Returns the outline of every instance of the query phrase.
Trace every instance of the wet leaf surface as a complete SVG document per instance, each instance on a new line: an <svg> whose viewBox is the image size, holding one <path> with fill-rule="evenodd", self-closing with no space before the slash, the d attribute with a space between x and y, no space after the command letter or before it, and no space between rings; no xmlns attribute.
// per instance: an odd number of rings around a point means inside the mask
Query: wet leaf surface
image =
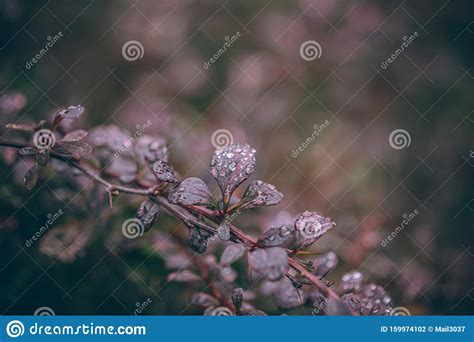
<svg viewBox="0 0 474 342"><path fill-rule="evenodd" d="M222 222L219 226L217 230L217 234L220 239L224 241L228 241L230 239L231 235L231 233L230 226L224 222Z"/></svg>
<svg viewBox="0 0 474 342"><path fill-rule="evenodd" d="M225 204L228 203L234 190L254 172L256 163L255 152L257 151L246 144L234 144L224 148L215 150L215 152L211 162L211 174L216 180L221 190Z"/></svg>
<svg viewBox="0 0 474 342"><path fill-rule="evenodd" d="M174 169L166 162L162 160L159 160L154 163L152 168L154 174L158 180L163 182L170 183L179 183L179 181L175 175Z"/></svg>
<svg viewBox="0 0 474 342"><path fill-rule="evenodd" d="M157 136L144 135L140 137L137 141L135 145L135 153L141 160L152 164L159 160L164 160L162 161L168 162L168 157L169 153L168 148L166 144L166 140L164 138Z"/></svg>
<svg viewBox="0 0 474 342"><path fill-rule="evenodd" d="M77 129L66 134L61 140L62 141L76 141L84 139L88 134L88 132L82 129Z"/></svg>
<svg viewBox="0 0 474 342"><path fill-rule="evenodd" d="M367 284L355 291L342 296L341 299L350 309L362 315L387 315L391 310L392 301L384 289L380 286L373 284Z"/></svg>
<svg viewBox="0 0 474 342"><path fill-rule="evenodd" d="M283 225L279 227L272 227L263 232L259 237L257 242L257 246L261 248L278 247L291 248L295 241L295 231L293 225Z"/></svg>
<svg viewBox="0 0 474 342"><path fill-rule="evenodd" d="M247 188L244 194L243 198L243 206L246 208L252 208L260 206L268 206L275 205L281 202L283 195L272 185L264 182L260 180L256 180L251 182Z"/></svg>
<svg viewBox="0 0 474 342"><path fill-rule="evenodd" d="M136 213L136 218L139 219L143 226L145 232L149 230L153 225L158 215L159 211L159 206L153 202L147 199L141 203Z"/></svg>
<svg viewBox="0 0 474 342"><path fill-rule="evenodd" d="M244 298L244 292L242 288L235 288L232 292L231 298L233 303L237 310L239 310L241 309Z"/></svg>
<svg viewBox="0 0 474 342"><path fill-rule="evenodd" d="M241 258L245 254L247 250L243 245L239 244L229 244L224 250L221 256L220 260L220 264L223 266L228 266L230 265L237 260Z"/></svg>
<svg viewBox="0 0 474 342"><path fill-rule="evenodd" d="M206 250L208 246L209 242L208 241L212 234L204 230L203 230L196 227L191 229L189 238L188 243L191 248L197 253L199 254L203 254Z"/></svg>
<svg viewBox="0 0 474 342"><path fill-rule="evenodd" d="M295 220L296 238L298 248L308 247L316 241L322 236L330 229L336 225L330 218L323 217L316 212L305 211Z"/></svg>
<svg viewBox="0 0 474 342"><path fill-rule="evenodd" d="M176 204L188 206L191 205L201 205L201 206L209 204L212 196L210 190L206 184L199 178L192 177L184 180L169 194L168 199L172 204Z"/></svg>
<svg viewBox="0 0 474 342"><path fill-rule="evenodd" d="M330 252L315 260L315 275L322 277L328 273L330 271L335 268L338 262L338 258L336 254L334 252Z"/></svg>
<svg viewBox="0 0 474 342"><path fill-rule="evenodd" d="M340 294L344 294L350 292L359 290L361 288L364 278L361 272L357 271L353 271L345 274L341 277L341 282L338 288L337 292Z"/></svg>
<svg viewBox="0 0 474 342"><path fill-rule="evenodd" d="M284 309L292 309L297 307L303 305L306 299L306 295L304 291L299 290L294 287L289 279L285 278L279 281L275 290L273 293L273 297L276 304L279 308Z"/></svg>
<svg viewBox="0 0 474 342"><path fill-rule="evenodd" d="M331 316L351 315L351 312L346 304L342 301L337 299L331 298L328 302L324 309L325 314Z"/></svg>
<svg viewBox="0 0 474 342"><path fill-rule="evenodd" d="M288 256L286 250L282 248L278 247L274 247L266 249L258 249L250 253L249 258L249 262L252 269L256 274L258 276L272 280L277 280L284 276L288 272L289 268L288 263Z"/></svg>

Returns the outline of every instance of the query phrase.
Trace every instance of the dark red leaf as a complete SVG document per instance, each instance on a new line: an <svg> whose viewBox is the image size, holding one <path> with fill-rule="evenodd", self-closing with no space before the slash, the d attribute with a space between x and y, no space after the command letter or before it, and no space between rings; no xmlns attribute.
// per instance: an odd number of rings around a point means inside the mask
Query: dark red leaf
<svg viewBox="0 0 474 342"><path fill-rule="evenodd" d="M205 205L209 204L212 196L210 191L207 185L200 179L195 177L191 177L184 180L169 194L168 198L170 203L188 206L191 205Z"/></svg>
<svg viewBox="0 0 474 342"><path fill-rule="evenodd" d="M259 206L268 206L275 205L281 202L283 195L272 185L259 180L251 182L247 188L244 194L243 201L243 207L247 208L251 208Z"/></svg>

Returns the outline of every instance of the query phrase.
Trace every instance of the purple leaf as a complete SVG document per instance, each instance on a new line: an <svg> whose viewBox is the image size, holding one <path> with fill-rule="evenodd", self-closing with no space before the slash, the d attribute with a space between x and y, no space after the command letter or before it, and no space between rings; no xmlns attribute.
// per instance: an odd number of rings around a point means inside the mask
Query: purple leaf
<svg viewBox="0 0 474 342"><path fill-rule="evenodd" d="M335 268L338 262L338 258L336 254L334 252L330 252L326 254L315 260L315 275L322 277L334 268Z"/></svg>
<svg viewBox="0 0 474 342"><path fill-rule="evenodd" d="M137 141L135 145L135 152L142 160L152 164L159 160L168 161L168 156L169 152L164 138L146 135L140 137Z"/></svg>
<svg viewBox="0 0 474 342"><path fill-rule="evenodd" d="M219 226L217 230L217 234L220 239L224 241L228 241L230 239L231 235L230 227L227 223L223 222L219 225Z"/></svg>
<svg viewBox="0 0 474 342"><path fill-rule="evenodd" d="M260 235L257 242L257 246L261 248L276 247L292 248L295 240L295 231L293 225L283 225L279 227L272 227L268 229Z"/></svg>
<svg viewBox="0 0 474 342"><path fill-rule="evenodd" d="M148 199L141 203L136 213L136 218L139 219L143 226L144 230L144 231L148 231L153 225L158 215L159 211L159 206L150 200Z"/></svg>
<svg viewBox="0 0 474 342"><path fill-rule="evenodd" d="M203 279L198 275L188 270L183 270L181 271L177 271L172 273L168 275L167 280L167 281L172 282L170 281L179 282L190 282L199 281Z"/></svg>
<svg viewBox="0 0 474 342"><path fill-rule="evenodd" d="M275 302L279 308L284 309L292 309L299 306L303 305L306 299L306 295L304 291L299 290L293 286L290 280L286 278L280 280L277 284L277 288L273 293L273 297Z"/></svg>
<svg viewBox="0 0 474 342"><path fill-rule="evenodd" d="M176 177L174 171L174 169L166 162L161 160L157 160L153 165L153 172L157 179L162 182L171 183L179 183L179 181Z"/></svg>
<svg viewBox="0 0 474 342"><path fill-rule="evenodd" d="M380 286L373 284L368 284L353 292L343 295L341 298L350 309L362 315L387 315L391 310L392 301L384 289Z"/></svg>
<svg viewBox="0 0 474 342"><path fill-rule="evenodd" d="M37 149L33 147L25 147L18 150L18 154L22 156L31 156L36 154L36 151Z"/></svg>
<svg viewBox="0 0 474 342"><path fill-rule="evenodd" d="M268 206L275 205L281 202L283 195L272 185L259 180L251 182L247 188L244 194L243 199L243 207L247 208L251 208L259 206Z"/></svg>
<svg viewBox="0 0 474 342"><path fill-rule="evenodd" d="M239 244L231 244L225 248L221 256L220 263L224 267L228 266L234 262L239 259L245 254L246 250L246 249L243 245Z"/></svg>
<svg viewBox="0 0 474 342"><path fill-rule="evenodd" d="M201 292L200 293L196 293L192 296L191 301L192 304L203 307L214 307L218 305L219 304L218 300L208 294Z"/></svg>
<svg viewBox="0 0 474 342"><path fill-rule="evenodd" d="M310 246L336 224L329 218L324 217L315 212L306 211L300 215L295 222L296 235L297 243L298 248Z"/></svg>
<svg viewBox="0 0 474 342"><path fill-rule="evenodd" d="M37 149L36 152L35 158L39 166L45 166L48 162L50 158L50 153L49 149Z"/></svg>
<svg viewBox="0 0 474 342"><path fill-rule="evenodd" d="M66 134L60 141L76 141L84 139L88 134L88 132L84 130L80 129L77 129Z"/></svg>
<svg viewBox="0 0 474 342"><path fill-rule="evenodd" d="M256 151L247 144L234 144L225 148L217 149L214 154L211 164L211 174L216 180L222 192L224 203L228 203L234 190L254 172L256 162L255 153Z"/></svg>
<svg viewBox="0 0 474 342"><path fill-rule="evenodd" d="M59 153L65 155L72 155L76 160L91 153L93 148L86 142L77 140L78 141L60 141L55 145L54 150L55 153Z"/></svg>
<svg viewBox="0 0 474 342"><path fill-rule="evenodd" d="M277 280L281 278L286 275L289 269L288 260L288 256L286 250L280 247L274 247L266 249L258 249L250 253L249 258L249 262L252 269L258 276L272 280Z"/></svg>
<svg viewBox="0 0 474 342"><path fill-rule="evenodd" d="M24 183L27 189L30 190L35 186L39 177L39 168L38 164L35 163L26 173L24 177Z"/></svg>
<svg viewBox="0 0 474 342"><path fill-rule="evenodd" d="M61 110L56 114L59 115L66 119L75 119L80 117L83 113L85 109L80 105L71 105L66 108Z"/></svg>
<svg viewBox="0 0 474 342"><path fill-rule="evenodd" d="M193 205L205 205L209 204L212 196L210 191L207 185L199 178L192 177L184 180L169 194L168 199L172 204L177 204L186 206Z"/></svg>
<svg viewBox="0 0 474 342"><path fill-rule="evenodd" d="M344 274L341 279L342 280L337 291L339 294L343 294L354 291L359 290L362 285L364 279L362 273L358 271L355 271Z"/></svg>

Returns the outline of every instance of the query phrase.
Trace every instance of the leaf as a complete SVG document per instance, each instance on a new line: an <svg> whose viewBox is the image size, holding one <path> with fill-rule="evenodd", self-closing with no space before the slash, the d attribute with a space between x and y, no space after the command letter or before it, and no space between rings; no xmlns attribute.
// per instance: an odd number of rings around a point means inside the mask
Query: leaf
<svg viewBox="0 0 474 342"><path fill-rule="evenodd" d="M75 119L80 117L83 113L85 109L85 108L80 105L71 105L66 108L59 111L59 112L56 114L61 116L65 119Z"/></svg>
<svg viewBox="0 0 474 342"><path fill-rule="evenodd" d="M216 180L222 192L224 203L228 203L234 190L254 172L256 162L255 153L256 151L247 144L234 144L227 147L216 150L211 162L211 174Z"/></svg>
<svg viewBox="0 0 474 342"><path fill-rule="evenodd" d="M340 299L353 311L357 312L362 315L385 315L391 311L392 299L387 294L385 290L380 286L373 284L369 284L363 286L359 289L351 293L343 295Z"/></svg>
<svg viewBox="0 0 474 342"><path fill-rule="evenodd" d="M306 211L297 218L295 222L297 248L307 247L311 245L323 235L330 229L335 226L335 223L329 218L324 217L315 212Z"/></svg>
<svg viewBox="0 0 474 342"><path fill-rule="evenodd" d="M163 182L170 183L179 183L179 181L175 175L174 170L167 162L160 160L154 163L152 168L154 174L158 180Z"/></svg>
<svg viewBox="0 0 474 342"><path fill-rule="evenodd" d="M206 184L200 179L195 177L191 177L184 180L169 194L168 199L172 204L177 204L186 206L193 205L205 205L209 204L212 196L210 190Z"/></svg>
<svg viewBox="0 0 474 342"><path fill-rule="evenodd" d="M329 252L316 260L315 263L315 275L322 277L325 275L334 268L335 268L338 262L338 258L336 254L333 252Z"/></svg>
<svg viewBox="0 0 474 342"><path fill-rule="evenodd" d="M248 208L253 208L259 206L268 206L275 205L281 202L283 195L272 185L264 182L260 180L256 180L251 182L248 186L244 194L243 199L243 207Z"/></svg>
<svg viewBox="0 0 474 342"><path fill-rule="evenodd" d="M288 258L286 250L280 247L273 247L266 249L258 249L250 253L249 258L249 262L252 269L258 276L266 278L270 280L277 280L281 278L286 275L289 269L288 262Z"/></svg>
<svg viewBox="0 0 474 342"><path fill-rule="evenodd" d="M244 298L244 292L242 288L235 288L232 292L231 298L234 305L238 311L241 309Z"/></svg>
<svg viewBox="0 0 474 342"><path fill-rule="evenodd" d="M200 293L196 293L192 296L191 301L192 304L203 307L214 307L218 305L219 301L213 297L208 294L201 292Z"/></svg>
<svg viewBox="0 0 474 342"><path fill-rule="evenodd" d="M342 276L340 285L339 286L337 291L339 294L343 294L357 290L361 287L364 279L362 273L358 271L354 271L345 274Z"/></svg>
<svg viewBox="0 0 474 342"><path fill-rule="evenodd" d="M217 230L217 234L220 239L224 241L228 241L229 240L231 236L231 232L230 227L227 223L223 222L219 225L219 226Z"/></svg>
<svg viewBox="0 0 474 342"><path fill-rule="evenodd" d="M156 137L148 135L142 135L137 141L135 145L135 153L143 162L147 162L152 164L159 160L168 161L168 156L169 152L166 144L166 140L161 137Z"/></svg>
<svg viewBox="0 0 474 342"><path fill-rule="evenodd" d="M100 126L96 127L90 131L87 140L92 146L99 147L107 147L114 152L119 151L121 155L125 155L130 157L134 155L129 149L125 148L130 142L130 137L128 132L115 125L108 125L104 126Z"/></svg>
<svg viewBox="0 0 474 342"><path fill-rule="evenodd" d="M39 177L39 168L38 164L35 163L26 173L24 177L24 183L27 189L30 190L35 186Z"/></svg>
<svg viewBox="0 0 474 342"><path fill-rule="evenodd" d="M54 116L53 122L51 126L51 131L54 131L59 125L63 119L76 119L80 117L84 111L84 107L80 105L72 105L68 107L57 112Z"/></svg>
<svg viewBox="0 0 474 342"><path fill-rule="evenodd" d="M244 246L240 244L229 244L224 250L221 256L220 260L220 264L225 267L229 266L230 265L234 262L242 257L245 253L247 249Z"/></svg>
<svg viewBox="0 0 474 342"><path fill-rule="evenodd" d="M53 149L54 152L67 156L69 155L76 159L78 159L91 153L93 148L87 143L83 141L61 141L56 143Z"/></svg>
<svg viewBox="0 0 474 342"><path fill-rule="evenodd" d="M18 150L18 154L22 156L31 156L36 154L36 151L37 149L33 147L25 147Z"/></svg>
<svg viewBox="0 0 474 342"><path fill-rule="evenodd" d="M88 132L84 130L80 129L77 129L66 134L60 141L64 142L65 141L76 141L84 139L88 134Z"/></svg>
<svg viewBox="0 0 474 342"><path fill-rule="evenodd" d="M276 247L280 247L291 248L295 241L295 231L293 225L283 225L279 227L272 227L268 229L260 235L257 241L257 246L261 248Z"/></svg>
<svg viewBox="0 0 474 342"><path fill-rule="evenodd" d="M303 305L306 299L306 293L303 291L301 291L294 287L289 279L285 278L280 280L277 284L276 290L273 293L273 297L275 302L279 308L284 309L292 309L299 306Z"/></svg>
<svg viewBox="0 0 474 342"><path fill-rule="evenodd" d="M141 203L136 213L136 218L139 219L143 226L145 232L149 230L153 225L158 215L159 211L159 206L150 200L148 199Z"/></svg>
<svg viewBox="0 0 474 342"><path fill-rule="evenodd" d="M50 153L49 149L37 149L36 152L35 158L39 166L45 166L48 162L50 158Z"/></svg>
<svg viewBox="0 0 474 342"><path fill-rule="evenodd" d="M170 281L177 282L190 282L199 281L203 279L198 275L188 270L183 270L181 271L177 271L169 274L167 278L167 281L172 282Z"/></svg>
<svg viewBox="0 0 474 342"><path fill-rule="evenodd" d="M195 227L191 229L188 243L193 250L197 253L199 254L203 254L206 250L209 243L208 240L212 235L212 234L204 230L202 230L196 227Z"/></svg>
<svg viewBox="0 0 474 342"><path fill-rule="evenodd" d="M347 306L343 301L334 298L330 298L328 302L324 309L326 315L333 316L351 315L351 312Z"/></svg>

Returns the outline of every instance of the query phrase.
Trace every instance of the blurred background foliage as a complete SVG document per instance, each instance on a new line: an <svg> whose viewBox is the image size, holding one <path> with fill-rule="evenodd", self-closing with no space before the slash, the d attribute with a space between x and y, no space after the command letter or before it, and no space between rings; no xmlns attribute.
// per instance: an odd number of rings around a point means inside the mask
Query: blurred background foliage
<svg viewBox="0 0 474 342"><path fill-rule="evenodd" d="M396 305L407 307L414 314L473 314L473 148L472 144L474 8L470 1L344 1L340 0L258 1L30 1L0 0L0 123L40 120L65 105L81 103L86 109L79 126L88 129L97 125L116 124L132 134L137 126L152 121L146 134L159 134L168 140L171 164L183 175L201 177L218 190L208 172L212 153L211 134L222 127L232 132L235 141L247 142L257 149L257 178L270 181L286 196L279 206L242 214L237 222L255 236L282 215L292 216L307 209L320 211L336 220L338 226L312 248L319 253L333 251L339 256L339 265L327 278L336 282L345 271L358 269L390 292ZM202 310L189 304L191 287L165 281L168 271L157 242L174 232L186 236L186 230L173 218L163 214L150 232L138 241L125 241L121 235L121 222L134 215L140 199L124 195L114 200L114 207L74 192L66 174L50 172L31 193L21 185L27 162L18 160L11 150L0 150L0 309L3 314L30 314L39 306L49 306L58 314L133 314L138 302L153 301L144 314L200 314ZM44 236L29 248L24 244L59 208L65 212L46 234L87 233L75 246L73 258L58 261L54 248L60 248ZM299 46L308 39L318 41L322 47L322 57L309 63L300 57ZM389 147L388 134L399 127L411 133L411 146L398 150ZM131 39L143 43L144 57L132 63L122 58L122 45ZM415 30L420 36L386 70L380 66ZM202 65L237 31L242 36L207 70ZM25 66L47 42L47 37L60 33L64 35L31 69ZM380 244L415 208L420 212L385 248ZM296 158L291 154L327 119L329 125ZM279 313L271 299L258 296L254 304L269 313ZM250 288L244 261L238 263L240 286ZM2 127L2 140L12 136ZM212 245L219 255L223 244ZM310 308L296 313L310 314Z"/></svg>

